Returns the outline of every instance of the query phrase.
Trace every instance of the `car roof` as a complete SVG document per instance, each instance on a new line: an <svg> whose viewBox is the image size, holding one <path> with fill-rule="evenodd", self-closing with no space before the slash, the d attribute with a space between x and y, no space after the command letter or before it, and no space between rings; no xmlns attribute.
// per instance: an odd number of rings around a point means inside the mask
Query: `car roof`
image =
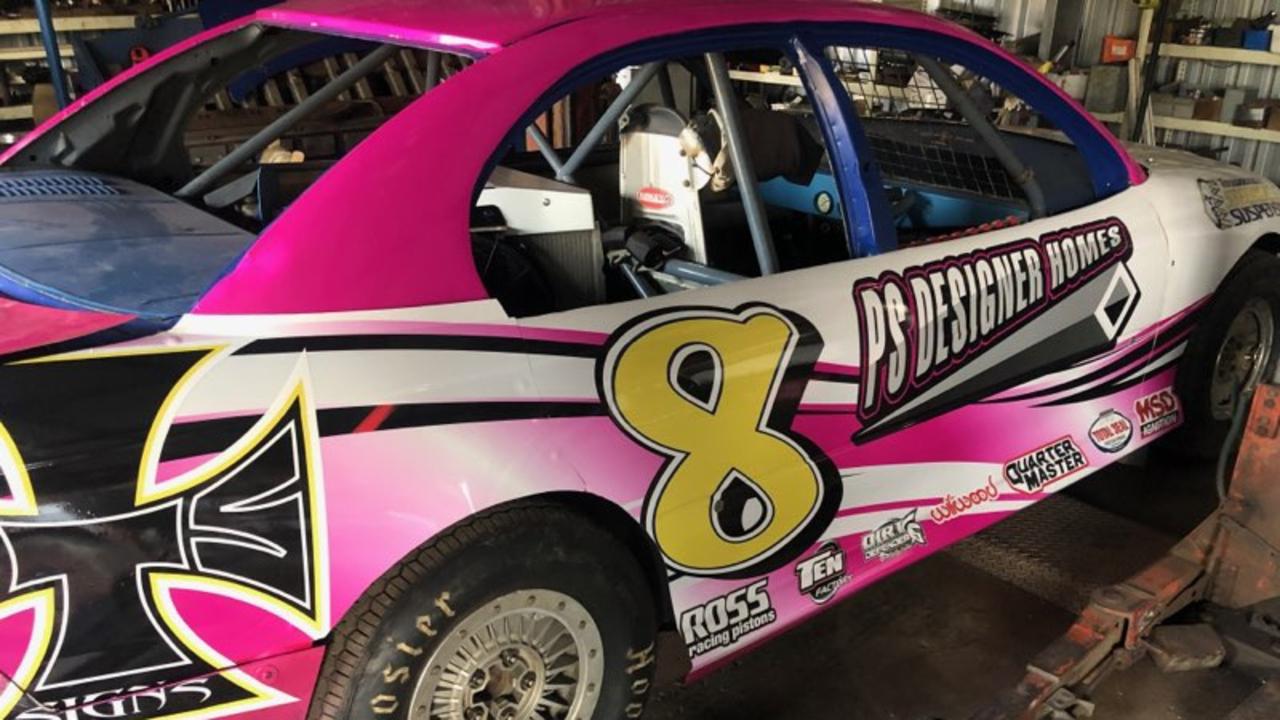
<svg viewBox="0 0 1280 720"><path fill-rule="evenodd" d="M749 9L754 16L783 20L802 19L808 10L820 15L823 10L840 9L850 21L874 18L881 22L894 15L902 19L923 17L921 14L860 0L641 0L294 0L258 11L257 18L272 24L313 28L338 33L428 46L443 49L450 47L473 54L486 54L555 27L583 20L638 13L652 17L668 11L672 31L680 30L682 13L694 8L723 8L727 24L736 14Z"/></svg>

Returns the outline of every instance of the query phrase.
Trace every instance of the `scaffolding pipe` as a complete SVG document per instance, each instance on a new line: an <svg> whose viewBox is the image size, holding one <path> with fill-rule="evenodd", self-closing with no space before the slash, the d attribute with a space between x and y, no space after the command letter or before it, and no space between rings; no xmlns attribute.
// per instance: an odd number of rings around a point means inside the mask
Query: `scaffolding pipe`
<svg viewBox="0 0 1280 720"><path fill-rule="evenodd" d="M724 57L721 53L706 53L706 59L716 103L724 122L725 139L738 182L739 189L761 273L770 276L778 271L777 257L759 190L753 161L743 141L745 135L738 112L737 101Z"/></svg>

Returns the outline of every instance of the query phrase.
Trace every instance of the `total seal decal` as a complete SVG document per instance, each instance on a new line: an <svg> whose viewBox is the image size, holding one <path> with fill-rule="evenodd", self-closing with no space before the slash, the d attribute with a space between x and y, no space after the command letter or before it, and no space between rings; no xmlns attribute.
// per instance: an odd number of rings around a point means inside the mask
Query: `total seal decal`
<svg viewBox="0 0 1280 720"><path fill-rule="evenodd" d="M1088 467L1088 460L1083 452L1069 435L1054 441L1046 445L1005 463L1003 470L1003 477L1010 487L1017 491L1025 493L1036 493L1051 484Z"/></svg>
<svg viewBox="0 0 1280 720"><path fill-rule="evenodd" d="M797 562L795 570L797 576L799 592L807 596L817 604L826 604L851 578L847 575L845 553L837 542L826 542L811 556Z"/></svg>
<svg viewBox="0 0 1280 720"><path fill-rule="evenodd" d="M891 519L862 536L861 543L864 559L868 561L875 560L884 561L896 556L914 547L926 545L927 539L921 523L916 519L918 508L913 508L904 515Z"/></svg>
<svg viewBox="0 0 1280 720"><path fill-rule="evenodd" d="M768 578L764 578L711 599L681 613L680 628L692 659L711 651L733 645L743 638L774 623L777 617L768 589Z"/></svg>
<svg viewBox="0 0 1280 720"><path fill-rule="evenodd" d="M860 336L862 376L856 412L863 425L852 439L862 443L900 427L929 418L979 397L1011 386L1048 367L1060 367L1113 346L1130 319L1141 293L1126 263L1134 247L1128 229L1118 218L1095 222L915 266L856 282L852 288Z"/></svg>
<svg viewBox="0 0 1280 720"><path fill-rule="evenodd" d="M1199 186L1206 212L1219 229L1228 229L1267 218L1280 217L1280 188L1268 180L1249 178L1233 178L1231 179L1199 180Z"/></svg>
<svg viewBox="0 0 1280 720"><path fill-rule="evenodd" d="M1130 418L1113 409L1104 412L1093 422L1088 431L1091 442L1100 450L1107 453L1116 453L1127 447L1133 435L1133 426Z"/></svg>
<svg viewBox="0 0 1280 720"><path fill-rule="evenodd" d="M1180 404L1177 396L1172 387L1167 387L1156 392L1138 399L1134 403L1134 413L1138 420L1141 438L1145 438L1177 425L1180 419Z"/></svg>

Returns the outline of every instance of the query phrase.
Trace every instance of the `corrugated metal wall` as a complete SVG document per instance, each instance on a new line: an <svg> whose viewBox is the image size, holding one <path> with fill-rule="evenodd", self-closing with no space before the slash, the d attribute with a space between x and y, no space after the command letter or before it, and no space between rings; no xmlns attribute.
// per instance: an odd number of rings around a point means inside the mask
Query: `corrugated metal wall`
<svg viewBox="0 0 1280 720"><path fill-rule="evenodd" d="M1199 148L1227 148L1222 159L1266 175L1276 182L1280 182L1280 144L1183 132L1157 131L1158 140L1171 144ZM1082 64L1088 64L1100 57L1103 36L1110 34L1136 37L1141 11L1129 0L1086 0L1086 21L1082 28L1079 58ZM1259 90L1259 97L1280 99L1280 67L1187 61L1186 86L1216 89L1227 87L1251 87ZM1280 0L1183 0L1179 16L1203 16L1218 21L1229 21L1238 17L1257 17L1271 11L1280 12ZM1172 80L1174 71L1170 64L1178 61L1166 59L1161 61L1160 76L1161 81Z"/></svg>

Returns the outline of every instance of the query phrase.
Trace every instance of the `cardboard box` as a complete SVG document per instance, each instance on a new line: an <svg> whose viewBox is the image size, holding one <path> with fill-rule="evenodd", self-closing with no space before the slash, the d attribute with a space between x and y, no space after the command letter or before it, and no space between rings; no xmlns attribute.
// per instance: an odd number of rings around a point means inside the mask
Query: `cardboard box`
<svg viewBox="0 0 1280 720"><path fill-rule="evenodd" d="M1219 96L1210 96L1196 99L1192 118L1200 120L1219 121L1222 115L1222 110L1223 98Z"/></svg>
<svg viewBox="0 0 1280 720"><path fill-rule="evenodd" d="M1128 75L1126 66L1114 65L1097 65L1090 70L1085 97L1085 107L1092 112L1105 113L1121 112L1125 110L1128 88Z"/></svg>
<svg viewBox="0 0 1280 720"><path fill-rule="evenodd" d="M1102 64L1122 63L1134 58L1136 54L1136 40L1108 35L1103 40L1101 60Z"/></svg>
<svg viewBox="0 0 1280 720"><path fill-rule="evenodd" d="M1228 88L1223 91L1223 102L1220 122L1233 123L1239 110L1245 103L1256 99L1258 91L1254 88Z"/></svg>
<svg viewBox="0 0 1280 720"><path fill-rule="evenodd" d="M1280 104L1274 104L1267 110L1266 122L1264 126L1267 129L1280 131Z"/></svg>

